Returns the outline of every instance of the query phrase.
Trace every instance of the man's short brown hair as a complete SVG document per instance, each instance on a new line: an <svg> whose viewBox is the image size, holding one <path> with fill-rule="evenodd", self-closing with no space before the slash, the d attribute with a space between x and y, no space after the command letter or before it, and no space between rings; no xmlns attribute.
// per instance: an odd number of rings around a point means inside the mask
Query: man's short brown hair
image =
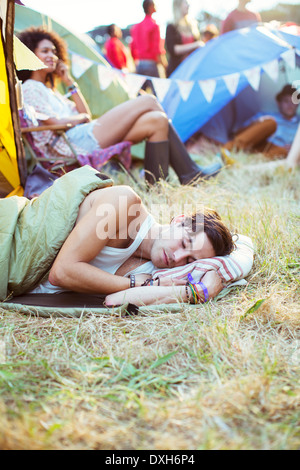
<svg viewBox="0 0 300 470"><path fill-rule="evenodd" d="M216 256L225 256L230 254L234 250L235 246L230 230L229 230L221 219L220 215L214 209L205 208L203 211L192 214L194 215L184 217L182 224L187 227L190 233L196 235L197 233L204 232L209 239L214 249Z"/></svg>
<svg viewBox="0 0 300 470"><path fill-rule="evenodd" d="M282 89L276 96L276 100L278 101L282 101L281 100L284 96L288 96L292 97L292 96L296 91L297 93L297 88L296 88L290 84L286 84Z"/></svg>

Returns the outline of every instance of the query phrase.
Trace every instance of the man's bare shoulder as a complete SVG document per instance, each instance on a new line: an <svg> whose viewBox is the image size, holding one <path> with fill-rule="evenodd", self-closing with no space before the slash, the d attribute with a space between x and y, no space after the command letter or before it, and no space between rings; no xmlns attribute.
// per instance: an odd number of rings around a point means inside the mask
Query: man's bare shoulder
<svg viewBox="0 0 300 470"><path fill-rule="evenodd" d="M80 207L76 224L89 210L102 204L107 204L111 205L112 209L117 210L122 206L122 209L131 207L134 204L141 204L142 202L140 197L131 187L125 185L115 186L104 188L99 189L92 192L85 198Z"/></svg>

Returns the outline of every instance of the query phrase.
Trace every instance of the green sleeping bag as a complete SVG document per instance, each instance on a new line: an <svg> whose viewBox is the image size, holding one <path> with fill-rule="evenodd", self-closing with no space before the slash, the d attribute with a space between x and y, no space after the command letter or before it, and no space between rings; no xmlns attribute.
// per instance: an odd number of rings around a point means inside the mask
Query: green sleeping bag
<svg viewBox="0 0 300 470"><path fill-rule="evenodd" d="M89 166L85 166L68 173L55 181L53 185L45 191L37 198L31 200L16 196L5 199L0 199L0 300L4 300L10 295L16 296L21 295L35 288L47 275L62 245L72 230L76 221L80 204L91 191L113 185L113 181Z"/></svg>

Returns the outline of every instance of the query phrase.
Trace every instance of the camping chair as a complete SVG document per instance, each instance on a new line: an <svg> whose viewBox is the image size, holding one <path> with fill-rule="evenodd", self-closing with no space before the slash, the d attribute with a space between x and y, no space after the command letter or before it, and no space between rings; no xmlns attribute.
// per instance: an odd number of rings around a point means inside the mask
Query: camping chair
<svg viewBox="0 0 300 470"><path fill-rule="evenodd" d="M41 162L42 166L47 167L51 166L51 170L56 170L65 166L72 165L77 166L78 163L77 158L77 154L74 148L67 138L65 131L69 129L72 125L64 125L66 126L55 125L29 126L25 117L23 110L19 110L19 114L21 129L22 140L25 148L28 152L30 156L33 163ZM73 157L68 157L64 156L60 158L59 162L55 162L54 164L50 165L50 161L41 151L35 144L32 132L40 132L46 130L50 130L54 132L57 136L52 143L53 147L59 138L63 138L71 150Z"/></svg>
<svg viewBox="0 0 300 470"><path fill-rule="evenodd" d="M22 139L25 147L34 161L45 162L49 162L49 158L43 156L42 152L35 145L31 132L39 132L47 130L51 130L57 134L57 138L53 141L56 142L58 138L62 137L66 142L72 151L74 157L68 157L64 156L62 161L58 162L51 166L51 170L56 170L62 167L62 166L75 165L78 163L77 158L77 154L75 150L71 145L69 141L66 136L65 132L70 126L63 127L56 125L51 125L47 126L27 127L21 127Z"/></svg>
<svg viewBox="0 0 300 470"><path fill-rule="evenodd" d="M41 162L42 166L51 171L57 171L62 174L80 166L89 165L101 171L103 165L109 160L117 157L120 168L124 171L132 178L129 168L131 161L131 143L126 141L109 147L104 149L97 150L89 155L81 155L77 153L66 135L66 131L72 127L71 125L51 125L29 126L25 117L23 110L19 111L22 138L25 147L28 151L33 162ZM55 162L51 159L43 154L39 148L35 144L32 132L39 132L49 130L53 131L56 135L51 144L54 147L59 138L63 138L70 149L73 156L71 157L62 155L58 156Z"/></svg>

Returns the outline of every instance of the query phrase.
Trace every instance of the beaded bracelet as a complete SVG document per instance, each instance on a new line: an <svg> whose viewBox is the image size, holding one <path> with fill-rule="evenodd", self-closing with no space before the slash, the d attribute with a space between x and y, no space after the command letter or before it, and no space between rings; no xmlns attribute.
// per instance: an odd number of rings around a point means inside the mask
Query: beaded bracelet
<svg viewBox="0 0 300 470"><path fill-rule="evenodd" d="M134 288L135 286L135 275L131 274L130 277L130 288Z"/></svg>
<svg viewBox="0 0 300 470"><path fill-rule="evenodd" d="M189 283L186 283L185 287L186 297L188 302L190 303L190 297L188 289L189 287Z"/></svg>

